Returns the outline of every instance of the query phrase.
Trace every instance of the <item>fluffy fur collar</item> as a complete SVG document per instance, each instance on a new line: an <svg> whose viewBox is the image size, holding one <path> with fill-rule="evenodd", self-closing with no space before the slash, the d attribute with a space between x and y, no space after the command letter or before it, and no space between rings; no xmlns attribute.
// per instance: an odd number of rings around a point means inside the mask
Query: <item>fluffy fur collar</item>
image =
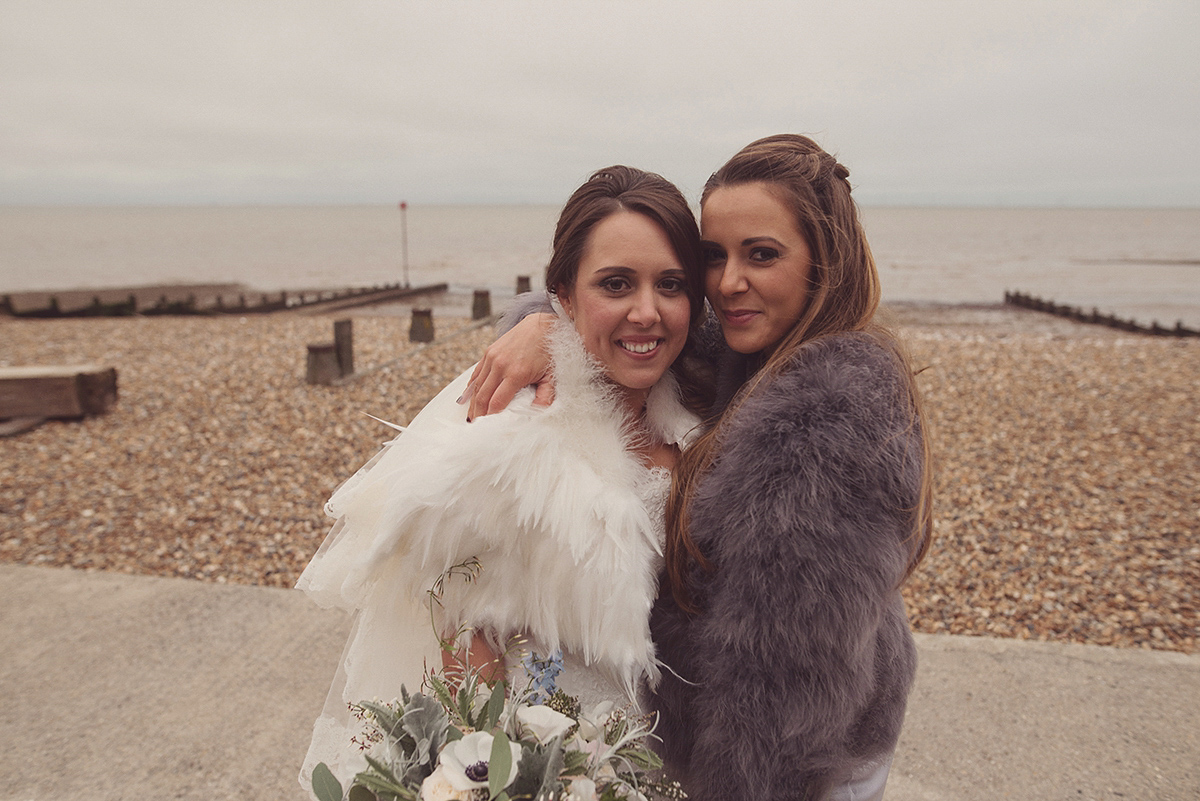
<svg viewBox="0 0 1200 801"><path fill-rule="evenodd" d="M532 406L532 390L524 390L505 412L465 423L465 409L456 403L470 370L440 393L382 453L332 497L326 509L340 521L299 584L325 604L358 608L380 582L399 584L411 598L421 599L447 570L473 557L483 565L474 581L448 580L441 601L447 626L487 627L502 637L526 632L548 647L563 647L632 689L640 676L658 677L647 619L656 594L662 550L662 522L656 506L650 511L643 491L652 475L628 449L635 436L599 363L585 352L573 328L560 321L549 343L557 385L557 400L547 409ZM686 446L699 421L681 406L674 378L668 373L649 394L647 422L651 437Z"/></svg>

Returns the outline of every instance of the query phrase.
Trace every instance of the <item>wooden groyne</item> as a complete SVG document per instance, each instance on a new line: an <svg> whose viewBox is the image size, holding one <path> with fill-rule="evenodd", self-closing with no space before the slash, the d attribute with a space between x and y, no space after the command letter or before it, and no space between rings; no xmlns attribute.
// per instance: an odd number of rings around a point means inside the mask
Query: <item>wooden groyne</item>
<svg viewBox="0 0 1200 801"><path fill-rule="evenodd" d="M1058 304L1051 300L1042 299L1025 293L1005 291L1006 304L1063 317L1077 322L1100 325L1129 332L1158 336L1189 337L1200 337L1200 331L1186 327L1178 320L1173 328L1162 327L1156 319L1148 326L1141 325L1134 319L1122 319L1115 316L1103 314L1095 307L1089 312L1080 307Z"/></svg>
<svg viewBox="0 0 1200 801"><path fill-rule="evenodd" d="M403 299L407 297L446 291L449 286L444 283L415 287L405 287L398 283L381 286L352 288L334 291L281 292L260 294L240 292L236 296L212 295L200 299L194 291L184 296L162 294L153 302L139 301L138 295L131 291L125 299L103 301L99 294L93 296L92 303L65 309L58 295L51 295L45 305L32 308L18 308L10 295L0 296L0 313L19 318L41 319L170 315L262 314L293 310L330 311Z"/></svg>

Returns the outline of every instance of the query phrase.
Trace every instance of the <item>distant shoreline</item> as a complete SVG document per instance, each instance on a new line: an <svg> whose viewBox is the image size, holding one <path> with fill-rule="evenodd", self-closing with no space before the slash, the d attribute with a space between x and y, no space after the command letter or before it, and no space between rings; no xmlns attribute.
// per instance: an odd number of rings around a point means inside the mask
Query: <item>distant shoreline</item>
<svg viewBox="0 0 1200 801"><path fill-rule="evenodd" d="M882 303L876 318L882 325L899 329L972 330L1000 336L1022 333L1045 334L1066 338L1116 335L1112 331L1005 304L1001 301L992 303L901 300ZM192 297L199 308L213 307L219 297L227 308L236 303L243 293L249 303L257 303L262 295L278 297L279 291L263 293L239 284L161 284L144 286L13 293L9 296L14 309L19 311L46 307L54 296L64 311L90 306L97 297L104 304L124 302L131 294L137 298L138 308L150 308L165 298L168 303L180 302ZM433 308L437 318L470 317L472 293L452 290L420 296L420 300L385 302L335 312L315 308L311 310L281 310L273 313L350 317L407 317L413 307ZM509 297L493 297L493 312L503 312ZM287 290L290 297L317 290ZM83 317L76 320L109 319ZM9 319L0 312L0 320Z"/></svg>
<svg viewBox="0 0 1200 801"><path fill-rule="evenodd" d="M0 293L10 299L14 309L21 310L46 307L53 297L64 311L87 307L97 299L104 304L124 302L132 295L136 298L139 307L148 307L165 298L169 302L185 301L191 296L201 308L214 305L218 297L227 305L233 305L242 294L250 301L256 301L262 296L278 296L281 291L286 291L291 297L306 293L343 291L328 287L295 288L284 290L260 290L238 283L202 284L166 283L158 284L98 288L82 287L60 290L41 290ZM881 312L885 317L892 313L908 320L929 315L943 315L953 312L957 317L972 312L996 312L1004 309L1002 298L993 303L900 300L883 302ZM465 294L452 288L443 295L450 296ZM497 298L500 304L507 302L508 298ZM369 314L369 307L360 313Z"/></svg>
<svg viewBox="0 0 1200 801"><path fill-rule="evenodd" d="M283 291L291 298L318 293L342 292L346 288L314 287L280 290L259 290L240 283L202 284L167 283L136 286L97 288L83 287L65 290L45 290L2 293L16 312L47 308L53 298L60 309L66 312L87 308L97 301L104 305L124 303L131 297L136 299L137 308L144 309L164 301L169 304L192 301L199 310L218 305L218 300L227 307L237 306L242 298L252 307L265 299L277 299Z"/></svg>

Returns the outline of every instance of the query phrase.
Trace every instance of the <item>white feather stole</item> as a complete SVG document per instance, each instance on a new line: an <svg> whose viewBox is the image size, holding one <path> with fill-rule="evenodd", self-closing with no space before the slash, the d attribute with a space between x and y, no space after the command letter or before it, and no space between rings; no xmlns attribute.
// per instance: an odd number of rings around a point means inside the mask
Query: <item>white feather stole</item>
<svg viewBox="0 0 1200 801"><path fill-rule="evenodd" d="M322 605L346 608L372 618L408 617L410 631L422 622L428 634L410 650L428 654L432 639L427 592L447 570L475 556L483 568L473 583L448 579L442 599L445 625L488 629L500 639L523 632L549 648L562 648L610 676L631 693L643 676L653 683L658 675L648 624L662 561L663 528L660 508L649 509L640 491L651 474L629 450L633 438L615 392L570 325L559 323L549 342L557 397L548 409L532 406L532 390L524 390L505 412L465 423L465 408L454 402L466 386L468 370L430 402L403 432L333 495L326 509L338 522L296 585ZM684 446L696 430L698 419L681 406L674 377L668 372L649 393L646 423L654 439ZM347 686L356 684L354 641L347 649ZM370 635L360 620L358 639Z"/></svg>

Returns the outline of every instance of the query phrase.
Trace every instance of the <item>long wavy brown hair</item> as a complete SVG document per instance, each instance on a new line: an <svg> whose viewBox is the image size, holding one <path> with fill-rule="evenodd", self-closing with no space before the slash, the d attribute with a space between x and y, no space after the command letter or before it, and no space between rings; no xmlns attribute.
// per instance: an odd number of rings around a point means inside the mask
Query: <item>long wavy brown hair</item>
<svg viewBox="0 0 1200 801"><path fill-rule="evenodd" d="M714 566L695 544L689 533L689 509L697 484L719 454L724 425L761 383L787 368L802 347L822 337L852 331L866 332L891 352L904 368L914 427L919 431L923 451L921 483L917 506L912 511L912 530L907 578L926 555L932 539L932 473L930 448L919 395L909 361L897 337L873 321L881 297L878 274L848 182L849 171L811 139L800 135L784 134L759 139L744 148L708 179L702 194L701 209L713 192L732 185L761 184L792 211L813 258L807 286L796 288L808 296L799 320L777 344L760 354L761 364L747 379L722 415L677 461L667 508L666 567L668 585L679 607L697 613L689 581L693 562L710 571Z"/></svg>

